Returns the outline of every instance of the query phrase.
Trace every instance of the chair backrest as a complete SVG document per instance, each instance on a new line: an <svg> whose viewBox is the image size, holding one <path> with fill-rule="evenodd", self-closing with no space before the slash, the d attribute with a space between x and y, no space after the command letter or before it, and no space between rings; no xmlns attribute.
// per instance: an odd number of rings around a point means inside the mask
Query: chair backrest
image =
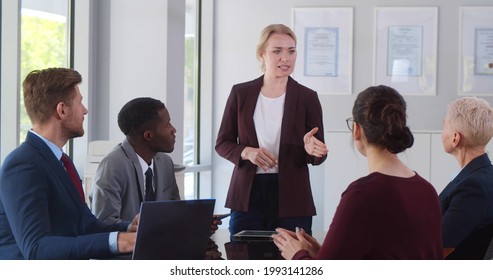
<svg viewBox="0 0 493 280"><path fill-rule="evenodd" d="M90 202L89 197L92 190L93 180L97 170L98 166L104 157L117 145L118 145L119 141L105 140L97 140L89 143L87 152L87 156L85 165L83 182L86 201L90 208Z"/></svg>
<svg viewBox="0 0 493 280"><path fill-rule="evenodd" d="M485 260L493 260L493 236L486 251L484 257Z"/></svg>

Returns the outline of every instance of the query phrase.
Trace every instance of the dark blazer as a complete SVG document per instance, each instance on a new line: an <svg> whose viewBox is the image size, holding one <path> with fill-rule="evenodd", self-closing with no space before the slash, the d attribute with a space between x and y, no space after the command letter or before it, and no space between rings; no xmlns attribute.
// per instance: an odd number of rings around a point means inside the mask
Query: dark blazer
<svg viewBox="0 0 493 280"><path fill-rule="evenodd" d="M289 76L287 85L281 131L278 163L279 173L279 217L311 216L316 214L309 179L308 163L319 166L327 157L318 158L308 155L304 149L303 136L314 127L320 128L315 136L319 140L324 141L324 134L322 108L316 92L300 84ZM257 166L246 160L241 160L241 152L246 146L259 148L253 117L257 101L263 82L263 76L254 80L233 86L226 104L215 147L218 154L231 162L235 165L230 184L225 206L234 210L248 212L249 197Z"/></svg>
<svg viewBox="0 0 493 280"><path fill-rule="evenodd" d="M96 217L92 215L86 204L82 202L76 188L61 163L46 144L39 137L32 133L28 133L26 141L7 156L0 171L0 259L75 259L106 258L111 256L109 245L109 231L125 231L129 224L119 224L111 225L98 221Z"/></svg>
<svg viewBox="0 0 493 280"><path fill-rule="evenodd" d="M446 187L439 196L440 200L443 218L442 232L444 248L455 248L455 251L447 258L454 259L482 259L490 241L493 235L493 167L487 154L484 154L470 161L461 171Z"/></svg>

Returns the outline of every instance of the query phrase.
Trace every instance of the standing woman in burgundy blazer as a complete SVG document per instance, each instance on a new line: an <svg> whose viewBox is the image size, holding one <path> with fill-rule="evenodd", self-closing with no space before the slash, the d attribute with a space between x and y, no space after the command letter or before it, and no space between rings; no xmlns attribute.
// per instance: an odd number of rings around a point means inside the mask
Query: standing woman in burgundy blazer
<svg viewBox="0 0 493 280"><path fill-rule="evenodd" d="M235 165L230 184L225 206L231 209L231 214L229 227L231 235L245 229L272 230L278 227L294 228L299 227L311 233L312 217L316 212L310 186L308 164L317 165L323 163L326 158L328 150L324 142L322 109L316 92L298 83L290 77L294 69L296 58L296 36L290 28L281 24L272 24L263 29L257 48L257 55L264 75L254 80L233 86L225 108L215 147L218 154L231 162Z"/></svg>

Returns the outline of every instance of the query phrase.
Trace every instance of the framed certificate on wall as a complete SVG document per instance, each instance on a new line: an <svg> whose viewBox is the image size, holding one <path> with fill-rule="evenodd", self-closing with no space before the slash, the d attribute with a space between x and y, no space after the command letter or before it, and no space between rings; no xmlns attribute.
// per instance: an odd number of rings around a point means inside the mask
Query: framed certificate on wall
<svg viewBox="0 0 493 280"><path fill-rule="evenodd" d="M437 47L437 21L438 7L376 7L375 12L375 29L374 64L375 68L374 75L374 85L382 84L390 86L398 90L403 95L436 95Z"/></svg>
<svg viewBox="0 0 493 280"><path fill-rule="evenodd" d="M293 8L292 20L293 30L297 37L297 65L293 73L293 77L301 83L315 90L321 94L351 94L352 90L352 53L353 31L353 7L342 7L340 8Z"/></svg>
<svg viewBox="0 0 493 280"><path fill-rule="evenodd" d="M461 26L459 60L459 95L476 95L493 96L493 7L461 7L460 12Z"/></svg>

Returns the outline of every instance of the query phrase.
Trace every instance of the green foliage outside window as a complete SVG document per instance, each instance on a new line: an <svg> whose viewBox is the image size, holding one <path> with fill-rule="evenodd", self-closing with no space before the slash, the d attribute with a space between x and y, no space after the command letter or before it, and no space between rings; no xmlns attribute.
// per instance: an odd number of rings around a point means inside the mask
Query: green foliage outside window
<svg viewBox="0 0 493 280"><path fill-rule="evenodd" d="M28 73L34 70L52 67L67 67L68 63L68 49L67 44L68 40L67 33L67 25L66 21L55 20L43 17L23 14L21 18L21 80L21 84ZM21 87L20 110L20 142L23 142L28 131L31 127L31 123L26 113L24 105L22 87Z"/></svg>

